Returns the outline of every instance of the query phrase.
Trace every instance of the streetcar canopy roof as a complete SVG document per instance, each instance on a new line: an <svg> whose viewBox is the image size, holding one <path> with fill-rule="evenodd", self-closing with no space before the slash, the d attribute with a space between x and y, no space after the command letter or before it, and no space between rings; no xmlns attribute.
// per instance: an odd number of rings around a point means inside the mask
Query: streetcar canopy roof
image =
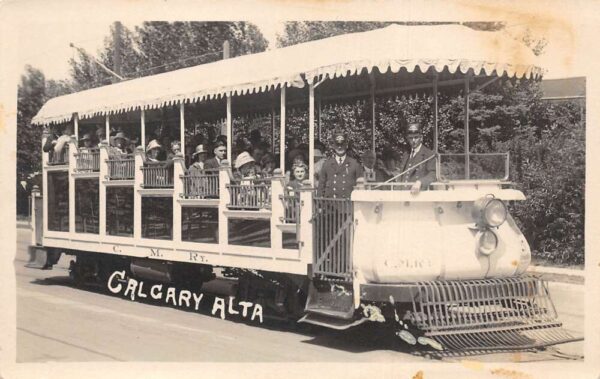
<svg viewBox="0 0 600 379"><path fill-rule="evenodd" d="M384 28L366 32L347 34L253 54L233 58L126 81L54 98L45 103L31 123L42 125L70 121L76 112L80 119L141 109L152 109L175 104L195 102L229 95L233 96L261 92L280 87L303 87L307 81L358 75L364 70L371 72L375 67L382 73L388 72L397 73L403 68L411 73L418 68L420 72L432 70L466 74L471 68L474 74L534 79L541 77L542 71L536 64L536 57L528 47L501 31L479 31L460 25L417 26L391 25Z"/></svg>

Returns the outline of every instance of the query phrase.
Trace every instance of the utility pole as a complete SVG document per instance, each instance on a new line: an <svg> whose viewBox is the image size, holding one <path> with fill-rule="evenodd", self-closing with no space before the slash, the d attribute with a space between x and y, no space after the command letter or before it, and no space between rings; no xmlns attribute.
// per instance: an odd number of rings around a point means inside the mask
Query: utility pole
<svg viewBox="0 0 600 379"><path fill-rule="evenodd" d="M124 80L127 78L125 78L111 70L107 67L105 65L92 55L90 54L82 48L76 46L72 43L70 43L70 47L74 48L82 54L86 56L95 63L108 73L116 77L120 80Z"/></svg>
<svg viewBox="0 0 600 379"><path fill-rule="evenodd" d="M225 40L223 44L223 59L227 59L230 58L230 48L229 41L227 40Z"/></svg>
<svg viewBox="0 0 600 379"><path fill-rule="evenodd" d="M121 59L122 43L121 37L122 33L122 25L120 21L115 21L114 26L113 36L114 42L113 58L114 70L119 76L122 76L122 63Z"/></svg>

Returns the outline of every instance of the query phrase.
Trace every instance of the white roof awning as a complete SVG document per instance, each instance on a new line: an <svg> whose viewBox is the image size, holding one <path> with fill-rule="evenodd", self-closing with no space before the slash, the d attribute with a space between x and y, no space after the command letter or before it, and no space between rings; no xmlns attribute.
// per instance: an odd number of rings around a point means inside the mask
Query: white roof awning
<svg viewBox="0 0 600 379"><path fill-rule="evenodd" d="M211 98L256 93L279 87L304 87L306 80L341 77L358 74L364 69L370 72L375 67L383 73L389 70L395 73L404 68L411 73L418 67L422 73L432 68L441 73L446 68L451 73L465 73L471 69L478 74L537 79L543 73L536 63L536 57L528 47L500 31L493 32L479 31L460 25L417 26L392 25L381 29L359 33L347 34L254 54L242 56L156 75L126 81L50 99L32 120L33 124L47 124L69 121L75 112L82 119L100 115L119 113L139 109L151 109L174 104L196 102Z"/></svg>

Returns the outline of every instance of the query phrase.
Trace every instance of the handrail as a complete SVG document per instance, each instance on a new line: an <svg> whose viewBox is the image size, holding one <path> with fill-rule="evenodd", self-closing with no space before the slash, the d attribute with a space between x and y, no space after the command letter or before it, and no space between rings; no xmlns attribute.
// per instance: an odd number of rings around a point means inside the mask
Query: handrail
<svg viewBox="0 0 600 379"><path fill-rule="evenodd" d="M436 158L436 155L433 155L413 166L398 174L382 183L383 184L387 184L394 181L403 175L415 169L425 163L434 158ZM377 185L374 189L375 189L379 188L378 187Z"/></svg>

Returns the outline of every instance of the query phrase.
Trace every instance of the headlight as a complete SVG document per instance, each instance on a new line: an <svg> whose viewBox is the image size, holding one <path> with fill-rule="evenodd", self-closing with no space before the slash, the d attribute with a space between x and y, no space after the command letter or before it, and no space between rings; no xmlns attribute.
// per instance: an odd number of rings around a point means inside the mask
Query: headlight
<svg viewBox="0 0 600 379"><path fill-rule="evenodd" d="M473 208L473 216L479 225L483 224L483 225L491 227L497 227L501 225L505 222L507 215L507 210L506 206L502 200L491 197L485 197L475 201Z"/></svg>
<svg viewBox="0 0 600 379"><path fill-rule="evenodd" d="M489 230L484 231L480 232L477 240L478 242L478 248L480 253L484 255L489 255L493 253L496 249L498 244L498 239L496 235L493 231Z"/></svg>

